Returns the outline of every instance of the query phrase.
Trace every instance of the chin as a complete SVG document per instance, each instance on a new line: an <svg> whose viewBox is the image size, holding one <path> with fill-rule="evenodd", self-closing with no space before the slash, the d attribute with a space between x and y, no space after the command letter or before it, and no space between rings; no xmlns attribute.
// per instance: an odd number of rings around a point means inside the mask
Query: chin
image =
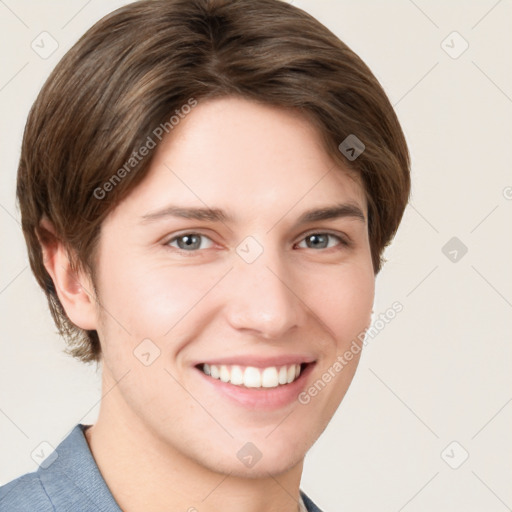
<svg viewBox="0 0 512 512"><path fill-rule="evenodd" d="M298 465L302 463L304 455L290 454L289 457L283 458L282 456L278 457L274 455L263 454L261 458L251 467L246 466L235 457L226 456L221 462L217 461L211 461L211 464L207 464L210 468L213 471L239 478L250 479L256 479L267 478L271 475L276 477L289 471Z"/></svg>
<svg viewBox="0 0 512 512"><path fill-rule="evenodd" d="M298 465L302 465L303 460L309 446L302 440L296 439L286 444L286 440L276 436L275 439L253 438L253 442L245 442L239 437L224 446L218 448L214 451L210 449L206 458L203 454L198 454L196 461L211 471L242 478L267 478L271 475L276 476L286 473Z"/></svg>

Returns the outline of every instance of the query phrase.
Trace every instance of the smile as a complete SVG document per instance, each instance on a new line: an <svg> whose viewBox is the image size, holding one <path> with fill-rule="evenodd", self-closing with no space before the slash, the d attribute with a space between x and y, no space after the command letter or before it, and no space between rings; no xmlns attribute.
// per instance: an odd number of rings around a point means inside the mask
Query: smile
<svg viewBox="0 0 512 512"><path fill-rule="evenodd" d="M232 385L250 388L273 388L290 384L296 380L300 375L305 364L293 364L278 366L272 366L261 368L252 366L228 365L204 364L197 366L203 373L213 378Z"/></svg>

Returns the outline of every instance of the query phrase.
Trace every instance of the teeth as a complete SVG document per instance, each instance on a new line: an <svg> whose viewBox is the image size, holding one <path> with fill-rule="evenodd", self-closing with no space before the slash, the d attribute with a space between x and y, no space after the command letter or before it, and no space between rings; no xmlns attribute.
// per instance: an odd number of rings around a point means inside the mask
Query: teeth
<svg viewBox="0 0 512 512"><path fill-rule="evenodd" d="M257 368L253 367L246 367L244 374L244 380L243 382L246 387L255 387L253 388L261 387L261 373Z"/></svg>
<svg viewBox="0 0 512 512"><path fill-rule="evenodd" d="M217 365L211 365L209 369L210 369L210 374L212 378L219 379L220 377L220 371Z"/></svg>
<svg viewBox="0 0 512 512"><path fill-rule="evenodd" d="M220 370L220 380L224 382L228 382L230 379L230 373L226 365L221 365Z"/></svg>
<svg viewBox="0 0 512 512"><path fill-rule="evenodd" d="M203 372L208 375L223 382L229 382L234 385L243 386L251 388L270 388L291 383L298 378L301 372L301 364L294 364L285 366L277 367L258 368L249 366L244 368L238 365L214 365L204 364L202 367Z"/></svg>
<svg viewBox="0 0 512 512"><path fill-rule="evenodd" d="M244 373L241 367L237 365L235 365L231 367L230 383L237 385L242 385L244 381Z"/></svg>
<svg viewBox="0 0 512 512"><path fill-rule="evenodd" d="M261 381L262 387L275 387L279 385L278 378L278 373L276 367L270 367L264 369L261 375Z"/></svg>

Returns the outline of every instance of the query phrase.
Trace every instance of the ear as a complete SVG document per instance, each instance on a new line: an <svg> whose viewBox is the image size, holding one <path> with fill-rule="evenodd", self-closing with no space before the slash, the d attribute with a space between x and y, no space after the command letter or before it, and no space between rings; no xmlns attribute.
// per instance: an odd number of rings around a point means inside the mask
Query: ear
<svg viewBox="0 0 512 512"><path fill-rule="evenodd" d="M67 250L56 234L54 227L46 217L40 223L40 229L37 235L42 249L44 266L52 279L59 299L69 319L78 327L85 330L97 330L96 299L92 282L89 276L82 272L73 272Z"/></svg>

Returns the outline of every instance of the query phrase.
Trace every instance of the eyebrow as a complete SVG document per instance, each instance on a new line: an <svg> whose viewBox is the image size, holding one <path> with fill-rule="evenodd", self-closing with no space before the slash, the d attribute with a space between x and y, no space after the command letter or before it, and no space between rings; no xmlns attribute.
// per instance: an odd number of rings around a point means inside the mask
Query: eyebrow
<svg viewBox="0 0 512 512"><path fill-rule="evenodd" d="M224 210L217 208L183 207L171 205L159 210L142 215L140 223L144 224L157 221L169 217L173 217L213 222L230 223L235 219ZM322 220L329 220L339 218L352 218L366 223L366 219L364 214L360 207L352 203L342 203L335 205L312 209L308 210L301 215L296 222L296 226Z"/></svg>

